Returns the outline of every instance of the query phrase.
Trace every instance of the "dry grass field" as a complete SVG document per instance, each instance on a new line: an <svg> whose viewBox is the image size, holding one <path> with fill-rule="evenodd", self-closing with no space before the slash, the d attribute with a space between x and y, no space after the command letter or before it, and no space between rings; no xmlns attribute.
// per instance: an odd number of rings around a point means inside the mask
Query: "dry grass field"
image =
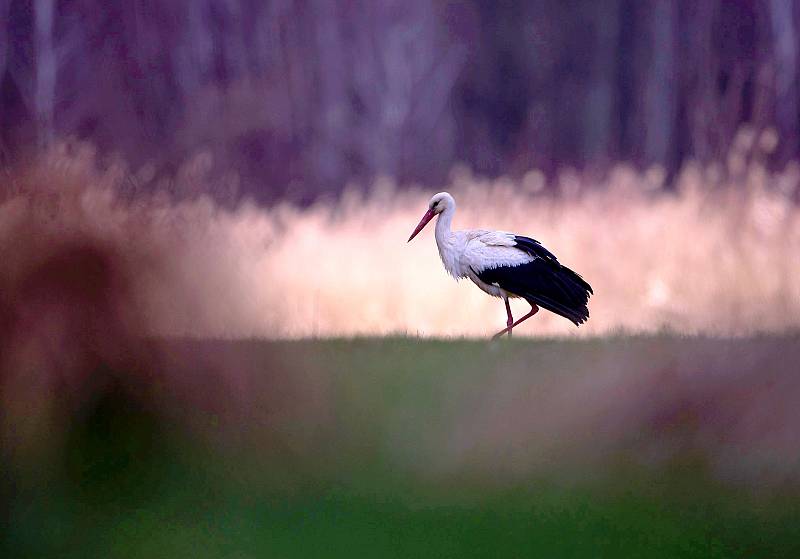
<svg viewBox="0 0 800 559"><path fill-rule="evenodd" d="M128 268L129 291L153 333L167 335L285 338L392 335L482 337L505 324L504 306L466 283L456 284L442 270L430 231L409 244L405 242L432 192L396 189L389 181L380 181L367 193L354 188L337 201L322 201L303 209L281 204L266 210L245 201L222 207L203 193L214 189L204 182L202 160L182 171L173 182L148 186L146 169L135 173L116 163L100 165L86 146L64 146L35 168L5 178L0 220L6 252L48 237L63 245L95 241L120 254ZM657 168L643 174L621 165L602 180L565 172L544 195L544 177L533 171L517 182L505 178L489 182L455 169L451 183L441 186L454 194L459 205L454 226L505 229L537 238L592 283L596 293L590 304L592 319L581 330L546 312L519 329L520 336L607 335L611 333L671 331L725 335L776 332L800 326L800 209L794 204L800 179L800 166L793 163L780 172L769 172L743 148L733 153L726 168L687 166L677 179L675 190L665 191ZM46 251L57 245L48 239Z"/></svg>

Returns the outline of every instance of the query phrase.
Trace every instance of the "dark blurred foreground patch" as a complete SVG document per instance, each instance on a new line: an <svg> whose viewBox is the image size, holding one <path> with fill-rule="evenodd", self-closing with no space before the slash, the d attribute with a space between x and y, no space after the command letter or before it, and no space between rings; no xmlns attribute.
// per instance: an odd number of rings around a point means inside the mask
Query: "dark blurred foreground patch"
<svg viewBox="0 0 800 559"><path fill-rule="evenodd" d="M484 343L386 340L279 343L172 340L142 342L156 354L154 375L106 366L92 371L105 380L70 416L56 461L41 472L19 471L7 480L0 550L4 557L582 557L795 557L800 552L798 488L790 476L777 481L772 471L741 484L719 467L738 458L717 455L733 444L743 462L786 455L777 438L770 453L751 442L754 427L772 425L785 410L781 396L791 395L791 364L770 358L779 347L784 357L797 350L797 337L710 340L667 337L579 341L514 341L497 353ZM529 423L539 421L562 438L555 446ZM220 380L224 371L239 379L233 388ZM199 396L187 386L212 386Z"/></svg>

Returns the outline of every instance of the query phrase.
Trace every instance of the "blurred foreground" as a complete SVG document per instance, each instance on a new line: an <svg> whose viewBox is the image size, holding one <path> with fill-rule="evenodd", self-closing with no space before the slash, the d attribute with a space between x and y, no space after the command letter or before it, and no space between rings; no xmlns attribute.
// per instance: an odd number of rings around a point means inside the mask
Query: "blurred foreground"
<svg viewBox="0 0 800 559"><path fill-rule="evenodd" d="M800 491L799 340L797 334L734 340L668 336L504 343L419 341L403 339L309 342L150 340L142 344L150 380L131 381L131 371L99 362L88 381L3 415L4 499L0 550L4 557L333 557L370 556L393 557L589 557L796 557L799 550Z"/></svg>

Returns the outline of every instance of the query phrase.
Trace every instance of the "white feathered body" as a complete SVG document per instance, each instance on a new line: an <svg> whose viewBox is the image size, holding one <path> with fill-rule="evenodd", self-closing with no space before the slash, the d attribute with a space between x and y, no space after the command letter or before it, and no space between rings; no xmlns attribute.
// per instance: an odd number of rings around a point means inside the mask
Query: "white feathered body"
<svg viewBox="0 0 800 559"><path fill-rule="evenodd" d="M480 280L478 274L490 268L519 266L533 261L536 257L515 247L514 234L501 231L473 230L450 231L452 212L444 212L437 220L435 237L440 257L447 272L457 279L468 278L489 295L504 298L518 296L504 290L495 284L488 284Z"/></svg>

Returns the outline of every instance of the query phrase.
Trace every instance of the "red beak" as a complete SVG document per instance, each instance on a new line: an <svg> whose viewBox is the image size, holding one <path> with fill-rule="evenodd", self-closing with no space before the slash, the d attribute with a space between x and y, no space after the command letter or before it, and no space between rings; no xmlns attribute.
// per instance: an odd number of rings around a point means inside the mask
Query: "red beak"
<svg viewBox="0 0 800 559"><path fill-rule="evenodd" d="M436 214L430 209L428 209L415 229L409 238L407 242L410 242L427 224Z"/></svg>

